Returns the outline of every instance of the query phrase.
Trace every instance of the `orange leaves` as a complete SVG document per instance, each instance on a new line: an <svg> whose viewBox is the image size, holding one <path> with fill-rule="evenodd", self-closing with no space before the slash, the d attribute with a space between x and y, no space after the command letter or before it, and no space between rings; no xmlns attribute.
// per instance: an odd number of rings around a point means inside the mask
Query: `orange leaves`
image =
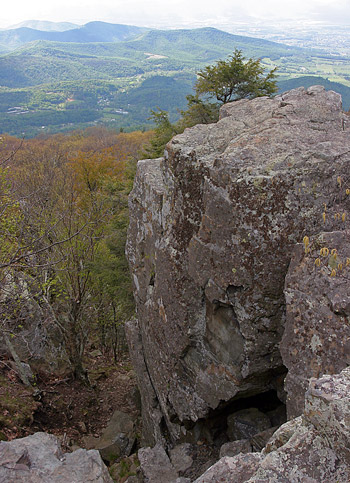
<svg viewBox="0 0 350 483"><path fill-rule="evenodd" d="M102 127L95 127L82 131L77 131L67 134L58 134L47 137L24 140L21 147L10 164L10 173L17 184L21 184L21 192L33 190L33 183L42 189L51 187L57 183L58 171L63 172L74 180L74 185L79 194L96 192L106 179L124 182L130 174L126 172L127 163L138 160L138 155L144 144L150 140L151 132L118 133ZM8 137L0 148L0 154L2 158L6 157L7 151L12 152L14 148L21 141Z"/></svg>
<svg viewBox="0 0 350 483"><path fill-rule="evenodd" d="M125 169L125 162L118 162L112 152L110 147L99 152L90 152L78 151L70 160L68 164L68 168L71 172L75 180L77 190L82 193L87 192L92 193L97 191L101 186L104 179L109 178L121 178Z"/></svg>
<svg viewBox="0 0 350 483"><path fill-rule="evenodd" d="M115 213L125 208L127 195L130 189L132 169L130 169L130 159L135 163L138 153L151 134L139 132L127 133L118 133L102 128L92 128L88 130L21 141L4 135L0 147L0 161L5 160L2 167L5 176L2 182L7 183L13 196L11 203L5 200L5 189L1 187L2 200L7 212L15 215L20 207L20 220L17 215L8 220L11 224L5 227L3 215L3 240L2 247L4 248L4 233L14 251L24 246L29 250L34 250L34 245L49 246L57 240L72 240L73 235L78 233L79 237L74 238L74 243L79 243L89 235L90 231L97 230L97 238L100 239L106 225ZM9 249L4 256L0 253L0 258L9 258ZM14 241L19 232L22 238Z"/></svg>

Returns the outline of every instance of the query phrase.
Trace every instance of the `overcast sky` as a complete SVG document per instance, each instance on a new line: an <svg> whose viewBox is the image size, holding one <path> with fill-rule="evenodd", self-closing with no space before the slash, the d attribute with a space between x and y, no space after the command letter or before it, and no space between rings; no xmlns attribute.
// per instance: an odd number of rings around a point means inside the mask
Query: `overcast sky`
<svg viewBox="0 0 350 483"><path fill-rule="evenodd" d="M114 23L119 23L148 26L167 26L194 25L203 24L216 26L230 22L261 20L268 22L273 22L281 19L319 21L334 23L350 24L350 0L218 0L152 0L151 2L142 0L7 0L1 8L0 27L7 27L26 20L38 20L67 21L81 24L94 20L99 20Z"/></svg>

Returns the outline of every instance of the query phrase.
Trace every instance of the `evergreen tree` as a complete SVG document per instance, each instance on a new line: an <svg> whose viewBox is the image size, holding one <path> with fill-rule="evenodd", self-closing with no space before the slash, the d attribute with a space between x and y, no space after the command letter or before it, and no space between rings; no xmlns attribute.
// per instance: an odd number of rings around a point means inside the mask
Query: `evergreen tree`
<svg viewBox="0 0 350 483"><path fill-rule="evenodd" d="M246 59L240 50L236 49L226 62L222 60L211 66L207 66L197 73L198 78L194 86L195 94L187 96L188 105L186 110L182 111L180 120L173 125L169 120L168 113L162 110L152 111L152 118L156 125L155 134L143 154L148 157L155 158L162 156L166 143L176 134L182 133L185 128L200 124L208 124L219 120L219 109L222 104L242 99L250 99L263 96L270 96L277 92L275 68L266 74L260 60Z"/></svg>
<svg viewBox="0 0 350 483"><path fill-rule="evenodd" d="M207 95L210 97L214 97L222 104L232 101L246 98L250 99L263 96L270 96L277 92L275 68L266 74L259 58L255 60L251 58L246 60L241 51L236 49L233 55L226 61L219 60L214 66L207 66L202 70L197 73L198 79L195 85L195 91L197 96Z"/></svg>

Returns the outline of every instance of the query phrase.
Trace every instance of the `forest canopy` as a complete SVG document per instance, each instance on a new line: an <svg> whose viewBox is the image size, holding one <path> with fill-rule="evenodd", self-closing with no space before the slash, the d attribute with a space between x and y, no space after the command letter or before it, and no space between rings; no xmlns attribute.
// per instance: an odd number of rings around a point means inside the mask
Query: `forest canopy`
<svg viewBox="0 0 350 483"><path fill-rule="evenodd" d="M120 327L132 314L134 309L131 287L124 250L128 220L127 207L127 196L131 188L139 151L151 136L150 132L117 133L103 128L91 128L84 131L77 131L70 134L24 140L3 136L0 148L0 308L1 330L7 346L12 348L33 320L50 333L54 328L75 378L83 380L87 378L83 360L86 347L93 340L104 351L112 351L116 359L121 335Z"/></svg>

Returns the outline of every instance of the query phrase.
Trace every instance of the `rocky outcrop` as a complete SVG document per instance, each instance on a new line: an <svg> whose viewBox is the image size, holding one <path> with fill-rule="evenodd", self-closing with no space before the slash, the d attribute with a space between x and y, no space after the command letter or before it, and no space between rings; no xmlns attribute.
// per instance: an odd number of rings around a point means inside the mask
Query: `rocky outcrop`
<svg viewBox="0 0 350 483"><path fill-rule="evenodd" d="M231 482L252 483L276 482L281 483L300 482L327 482L332 483L350 481L350 368L345 368L340 375L331 376L327 375L317 380L312 378L305 400L305 410L303 416L288 422L277 431L261 453L240 454L236 456L223 458L194 482L197 483L227 483Z"/></svg>
<svg viewBox="0 0 350 483"><path fill-rule="evenodd" d="M349 208L349 198L346 194L350 164L350 142L346 116L342 113L340 95L317 86L305 90L301 88L271 99L244 100L223 106L218 124L196 126L175 137L167 146L164 159L139 161L135 184L130 199L131 218L127 246L127 253L132 273L138 318L128 326L128 339L142 394L145 441L150 445L165 439L173 442L190 441L200 436L200 422L208 418L212 409L220 410L237 399L274 390L283 401L283 381L286 370L279 349L285 323L284 283L294 246L308 236L310 240L321 232L343 231L349 227L349 217L341 217Z"/></svg>
<svg viewBox="0 0 350 483"><path fill-rule="evenodd" d="M190 478L187 470L195 463L191 457L195 445L181 444L168 452L160 445L139 450L140 467L137 474L130 482L167 483L193 482L197 483L291 483L306 482L315 483L326 482L333 483L350 481L350 366L337 375L326 375L319 379L311 379L305 398L305 408L302 415L282 425L274 434L270 434L261 451L254 449L247 439L224 444L221 449L219 460L198 477Z"/></svg>
<svg viewBox="0 0 350 483"><path fill-rule="evenodd" d="M285 385L288 394L287 403L288 417L292 418L301 414L304 407L304 397L310 377L318 377L324 374L335 374L350 365L350 273L347 266L347 259L350 255L349 231L336 231L315 236L307 248L307 254L304 246L299 245L293 250L291 262L286 279L285 289L286 303L286 321L285 330L281 344L281 351L284 362L288 369ZM331 276L332 269L336 271L335 276Z"/></svg>
<svg viewBox="0 0 350 483"><path fill-rule="evenodd" d="M53 323L48 323L49 319L31 293L30 289L32 282L29 274L13 272L8 274L1 280L0 305L0 318L3 322L0 337L0 356L11 357L18 360L16 370L20 371L20 360L23 365L29 363L34 372L42 370L48 367L52 370L60 371L68 367L67 356L63 347L62 336L57 326Z"/></svg>
<svg viewBox="0 0 350 483"><path fill-rule="evenodd" d="M71 453L63 454L59 443L55 436L44 433L38 433L21 439L17 439L10 442L0 442L0 483L66 483L70 482L79 483L86 483L90 482L99 483L113 483L108 471L102 460L98 451L93 450L87 451L83 449L79 449Z"/></svg>

